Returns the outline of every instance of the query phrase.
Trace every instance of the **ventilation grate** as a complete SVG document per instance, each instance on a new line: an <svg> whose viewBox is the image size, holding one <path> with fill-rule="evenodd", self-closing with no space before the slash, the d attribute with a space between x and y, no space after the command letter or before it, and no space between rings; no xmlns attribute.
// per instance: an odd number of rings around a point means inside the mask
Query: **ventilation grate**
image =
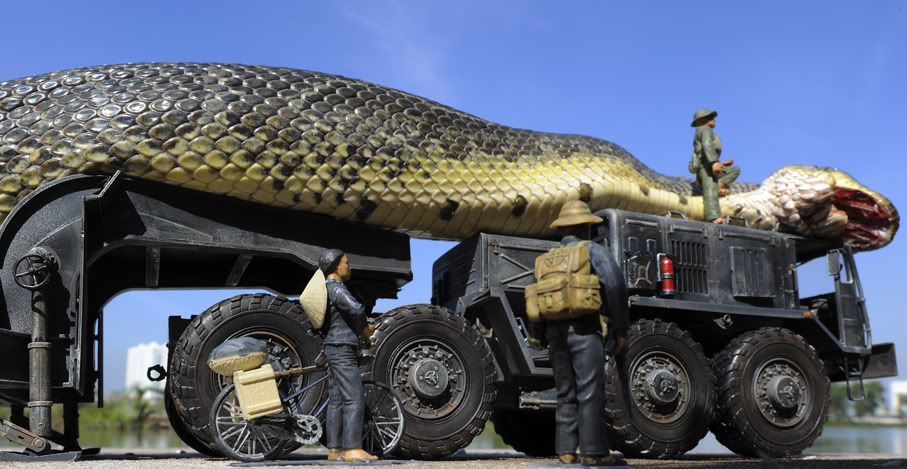
<svg viewBox="0 0 907 469"><path fill-rule="evenodd" d="M678 240L670 240L671 250L675 259L675 274L677 278L675 287L679 293L687 293L708 295L708 251L706 243Z"/></svg>

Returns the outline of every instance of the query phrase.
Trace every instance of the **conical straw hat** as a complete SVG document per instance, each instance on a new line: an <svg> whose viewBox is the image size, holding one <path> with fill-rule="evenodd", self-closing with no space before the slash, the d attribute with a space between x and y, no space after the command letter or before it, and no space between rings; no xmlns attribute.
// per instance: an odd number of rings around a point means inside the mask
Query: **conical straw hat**
<svg viewBox="0 0 907 469"><path fill-rule="evenodd" d="M327 306L327 301L328 297L324 273L319 269L314 274L301 294L299 298L299 302L314 328L319 328L323 325Z"/></svg>

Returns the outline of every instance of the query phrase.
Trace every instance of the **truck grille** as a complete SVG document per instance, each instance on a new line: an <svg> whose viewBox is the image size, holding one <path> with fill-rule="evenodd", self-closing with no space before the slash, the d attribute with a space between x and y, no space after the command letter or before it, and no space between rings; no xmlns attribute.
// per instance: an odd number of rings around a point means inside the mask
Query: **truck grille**
<svg viewBox="0 0 907 469"><path fill-rule="evenodd" d="M708 250L705 243L677 240L671 240L670 243L675 262L675 272L677 279L675 287L679 293L690 293L708 295L708 276L707 272Z"/></svg>

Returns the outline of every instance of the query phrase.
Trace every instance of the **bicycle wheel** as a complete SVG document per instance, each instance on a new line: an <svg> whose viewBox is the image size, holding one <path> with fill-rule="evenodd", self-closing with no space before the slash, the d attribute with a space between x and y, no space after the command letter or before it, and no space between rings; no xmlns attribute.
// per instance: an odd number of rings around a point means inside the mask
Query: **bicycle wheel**
<svg viewBox="0 0 907 469"><path fill-rule="evenodd" d="M363 436L363 449L372 455L383 456L391 454L397 447L404 432L404 421L403 406L391 388L381 383L371 382L363 383L365 394L365 422Z"/></svg>
<svg viewBox="0 0 907 469"><path fill-rule="evenodd" d="M227 456L233 459L245 462L254 462L274 459L282 453L288 440L276 437L273 433L268 431L268 424L260 422L247 420L243 415L234 390L234 385L227 385L218 395L214 401L209 419L209 427L217 447Z"/></svg>

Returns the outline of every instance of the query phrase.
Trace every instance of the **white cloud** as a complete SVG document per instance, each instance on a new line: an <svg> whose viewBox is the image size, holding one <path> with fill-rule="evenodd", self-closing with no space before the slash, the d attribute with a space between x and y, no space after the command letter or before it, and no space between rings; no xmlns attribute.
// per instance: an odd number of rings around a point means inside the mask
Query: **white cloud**
<svg viewBox="0 0 907 469"><path fill-rule="evenodd" d="M443 102L450 98L452 88L444 77L442 70L445 62L445 47L443 37L431 30L432 22L437 20L443 13L425 10L417 4L394 1L376 6L365 3L357 3L355 8L347 8L342 12L353 23L358 25L374 37L375 43L385 56L384 60L388 65L387 69L398 70L400 84L405 82L408 91Z"/></svg>

